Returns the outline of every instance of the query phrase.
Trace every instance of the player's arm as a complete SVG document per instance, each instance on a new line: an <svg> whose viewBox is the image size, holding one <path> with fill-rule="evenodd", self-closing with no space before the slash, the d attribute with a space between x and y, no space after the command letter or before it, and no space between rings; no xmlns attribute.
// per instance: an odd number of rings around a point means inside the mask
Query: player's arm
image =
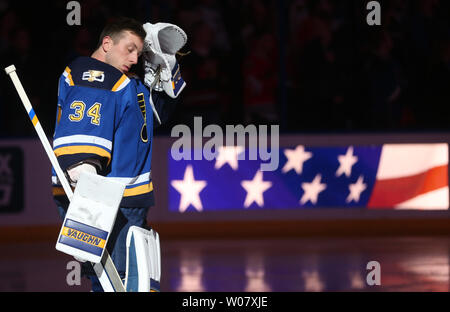
<svg viewBox="0 0 450 312"><path fill-rule="evenodd" d="M167 122L174 111L176 107L178 100L177 98L172 98L162 91L158 92L153 92L152 95L153 101L156 109L159 115L161 121L161 125ZM154 122L154 127L158 127L160 124L156 122Z"/></svg>
<svg viewBox="0 0 450 312"><path fill-rule="evenodd" d="M65 79L60 80L59 109L53 144L53 148L63 171L65 171L72 182L76 182L81 171L86 170L93 173L101 173L110 165L111 157L112 141L114 130L114 120L117 120L115 104L116 100L114 93L103 89L88 88L81 86L70 84L66 85Z"/></svg>
<svg viewBox="0 0 450 312"><path fill-rule="evenodd" d="M84 101L79 99L70 102L62 109L62 117L60 122L55 129L55 138L53 144L54 151L63 170L68 171L80 165L87 165L92 166L99 172L106 168L109 164L111 160L112 138L112 126L106 116L105 111L107 107L104 103L96 102L90 105L88 101ZM89 116L82 116L87 114L94 115L98 115L98 118L107 119L99 121L99 125L91 124Z"/></svg>

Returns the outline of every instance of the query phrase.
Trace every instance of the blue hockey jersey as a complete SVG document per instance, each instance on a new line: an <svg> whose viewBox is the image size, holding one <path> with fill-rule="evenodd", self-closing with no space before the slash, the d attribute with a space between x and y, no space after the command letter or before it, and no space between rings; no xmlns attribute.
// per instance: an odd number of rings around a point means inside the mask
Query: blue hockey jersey
<svg viewBox="0 0 450 312"><path fill-rule="evenodd" d="M59 80L58 103L53 148L63 171L73 165L88 159L97 159L101 164L101 170L99 174L109 177L126 184L123 200L120 207L148 207L154 204L153 184L151 174L151 161L153 134L153 114L149 102L149 91L140 80L128 77L112 66L90 57L80 57L71 63L64 71ZM53 172L53 192L55 196L64 195L64 191ZM159 101L164 101L164 95L154 91L153 98L155 104Z"/></svg>

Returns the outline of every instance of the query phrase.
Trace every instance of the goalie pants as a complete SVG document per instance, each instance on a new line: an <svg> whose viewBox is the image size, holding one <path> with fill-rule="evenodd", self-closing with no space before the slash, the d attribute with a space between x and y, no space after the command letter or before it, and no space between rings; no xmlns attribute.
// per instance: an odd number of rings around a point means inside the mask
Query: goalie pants
<svg viewBox="0 0 450 312"><path fill-rule="evenodd" d="M117 214L115 223L107 244L107 249L112 259L121 278L124 279L126 270L126 239L129 228L134 225L140 227L148 229L147 220L148 207L142 208L125 208L121 207ZM82 274L88 277L92 283L92 290L95 291L104 291L103 290L91 265L88 261L82 264ZM62 200L55 199L60 217L64 220L65 215L69 205L68 199Z"/></svg>

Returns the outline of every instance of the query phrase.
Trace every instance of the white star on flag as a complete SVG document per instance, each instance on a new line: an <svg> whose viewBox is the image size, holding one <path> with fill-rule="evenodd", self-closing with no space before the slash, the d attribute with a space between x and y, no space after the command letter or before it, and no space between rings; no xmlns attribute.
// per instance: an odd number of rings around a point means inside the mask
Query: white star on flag
<svg viewBox="0 0 450 312"><path fill-rule="evenodd" d="M264 202L263 193L272 186L272 182L267 181L263 181L263 174L259 169L252 180L245 180L241 182L241 186L245 189L247 193L246 198L244 203L244 207L247 208L254 202L260 207L264 206Z"/></svg>
<svg viewBox="0 0 450 312"><path fill-rule="evenodd" d="M303 145L298 145L295 150L289 149L285 149L284 153L287 159L287 161L283 168L282 167L282 172L285 173L293 169L295 170L297 174L301 174L303 169L303 166L304 162L311 158L314 155L310 152L305 152L304 147Z"/></svg>
<svg viewBox="0 0 450 312"><path fill-rule="evenodd" d="M301 184L301 186L304 191L304 193L301 199L300 198L300 203L303 204L307 203L309 200L313 204L317 203L319 193L326 189L327 185L321 183L321 174L317 174L313 180L313 181L309 183L305 182Z"/></svg>
<svg viewBox="0 0 450 312"><path fill-rule="evenodd" d="M233 170L237 170L238 168L238 155L244 151L244 147L242 146L220 146L218 149L218 153L215 164L215 169L220 169L224 164L228 163Z"/></svg>
<svg viewBox="0 0 450 312"><path fill-rule="evenodd" d="M350 192L346 200L347 203L350 203L352 201L359 202L361 193L367 188L367 184L364 184L363 180L363 176L361 175L356 182L357 183L350 184L349 187Z"/></svg>
<svg viewBox="0 0 450 312"><path fill-rule="evenodd" d="M347 150L346 154L344 155L339 155L338 158L340 165L336 172L336 177L338 177L344 174L348 177L352 176L351 175L352 166L358 161L358 157L353 155L353 148L351 145Z"/></svg>
<svg viewBox="0 0 450 312"><path fill-rule="evenodd" d="M208 183L205 181L195 181L192 165L188 165L185 171L183 180L175 180L171 181L171 185L180 193L181 197L180 199L179 210L182 213L186 211L190 204L197 210L202 212L203 208L202 203L199 194Z"/></svg>

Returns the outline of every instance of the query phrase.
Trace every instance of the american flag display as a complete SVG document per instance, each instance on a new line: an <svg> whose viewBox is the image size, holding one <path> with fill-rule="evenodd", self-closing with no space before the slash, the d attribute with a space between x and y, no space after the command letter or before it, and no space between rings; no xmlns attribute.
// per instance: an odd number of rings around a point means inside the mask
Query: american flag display
<svg viewBox="0 0 450 312"><path fill-rule="evenodd" d="M301 145L280 148L278 152L279 160L278 168L273 171L261 171L261 159L250 160L249 150L239 146L224 146L219 148L216 159L211 160L174 160L169 151L169 193L169 210L175 212L256 209L314 209L329 208L368 209L404 209L441 210L449 208L448 168L448 143L437 144L392 144L360 146L311 147Z"/></svg>

